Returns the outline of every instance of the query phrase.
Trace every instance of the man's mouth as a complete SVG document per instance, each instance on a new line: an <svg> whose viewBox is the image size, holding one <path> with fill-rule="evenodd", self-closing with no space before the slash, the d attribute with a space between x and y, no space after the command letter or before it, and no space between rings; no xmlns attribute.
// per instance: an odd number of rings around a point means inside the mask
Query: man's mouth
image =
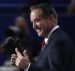
<svg viewBox="0 0 75 71"><path fill-rule="evenodd" d="M42 34L42 28L37 26L36 25L35 29L39 36L40 35Z"/></svg>
<svg viewBox="0 0 75 71"><path fill-rule="evenodd" d="M36 29L36 31L40 37L42 34L42 29Z"/></svg>
<svg viewBox="0 0 75 71"><path fill-rule="evenodd" d="M39 29L36 30L38 34L39 33L42 31Z"/></svg>
<svg viewBox="0 0 75 71"><path fill-rule="evenodd" d="M38 27L37 27L34 29L38 32L41 32L42 30L42 28Z"/></svg>

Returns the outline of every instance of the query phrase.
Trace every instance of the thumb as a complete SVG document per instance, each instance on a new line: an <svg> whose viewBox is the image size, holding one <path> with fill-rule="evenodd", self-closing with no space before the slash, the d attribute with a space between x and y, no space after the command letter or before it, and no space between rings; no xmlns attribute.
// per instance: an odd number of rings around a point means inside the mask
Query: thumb
<svg viewBox="0 0 75 71"><path fill-rule="evenodd" d="M27 54L27 50L24 50L23 53L24 56L29 56Z"/></svg>
<svg viewBox="0 0 75 71"><path fill-rule="evenodd" d="M15 48L15 51L18 57L22 57L22 55L19 51L18 48Z"/></svg>

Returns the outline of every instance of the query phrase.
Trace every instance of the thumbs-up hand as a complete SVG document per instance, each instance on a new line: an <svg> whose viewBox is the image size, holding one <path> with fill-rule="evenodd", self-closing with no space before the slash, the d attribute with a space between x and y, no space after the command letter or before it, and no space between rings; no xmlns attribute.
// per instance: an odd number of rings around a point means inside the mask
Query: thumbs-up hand
<svg viewBox="0 0 75 71"><path fill-rule="evenodd" d="M22 58L23 57L21 53L19 52L18 48L15 48L15 51L18 57L18 58Z"/></svg>
<svg viewBox="0 0 75 71"><path fill-rule="evenodd" d="M12 56L11 58L11 63L15 63L16 66L20 68L25 69L28 67L29 63L30 63L29 58L26 52L26 50L24 50L23 55L21 54L17 48L15 48L16 56L14 56L14 60Z"/></svg>

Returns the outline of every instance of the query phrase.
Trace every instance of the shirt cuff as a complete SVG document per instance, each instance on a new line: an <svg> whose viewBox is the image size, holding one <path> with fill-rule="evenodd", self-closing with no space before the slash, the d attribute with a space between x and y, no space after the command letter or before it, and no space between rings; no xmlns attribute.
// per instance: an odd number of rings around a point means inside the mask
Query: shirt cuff
<svg viewBox="0 0 75 71"><path fill-rule="evenodd" d="M28 71L31 64L30 62L28 66L24 71Z"/></svg>

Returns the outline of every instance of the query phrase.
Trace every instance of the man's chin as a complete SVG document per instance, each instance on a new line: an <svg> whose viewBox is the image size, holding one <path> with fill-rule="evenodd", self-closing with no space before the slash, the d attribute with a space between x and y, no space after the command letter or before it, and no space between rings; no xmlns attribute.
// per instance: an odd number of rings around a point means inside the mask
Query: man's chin
<svg viewBox="0 0 75 71"><path fill-rule="evenodd" d="M42 33L38 33L38 36L41 37L42 35Z"/></svg>
<svg viewBox="0 0 75 71"><path fill-rule="evenodd" d="M46 36L42 33L38 33L38 36L40 37L44 37Z"/></svg>
<svg viewBox="0 0 75 71"><path fill-rule="evenodd" d="M39 37L43 36L39 34L38 34Z"/></svg>

